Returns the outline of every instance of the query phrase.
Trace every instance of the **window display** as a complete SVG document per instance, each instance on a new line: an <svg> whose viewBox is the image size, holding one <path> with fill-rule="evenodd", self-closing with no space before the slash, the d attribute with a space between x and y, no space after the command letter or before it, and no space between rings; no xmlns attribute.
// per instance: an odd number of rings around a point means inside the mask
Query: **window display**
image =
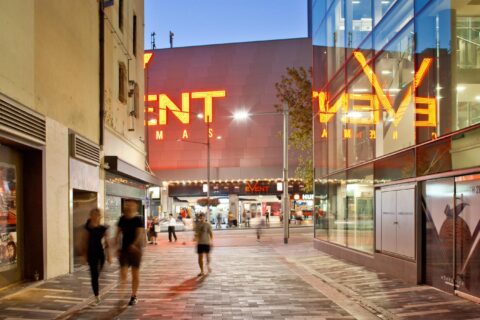
<svg viewBox="0 0 480 320"><path fill-rule="evenodd" d="M4 163L0 163L0 271L4 271L16 268L17 264L17 222L16 189L16 170L14 166Z"/></svg>

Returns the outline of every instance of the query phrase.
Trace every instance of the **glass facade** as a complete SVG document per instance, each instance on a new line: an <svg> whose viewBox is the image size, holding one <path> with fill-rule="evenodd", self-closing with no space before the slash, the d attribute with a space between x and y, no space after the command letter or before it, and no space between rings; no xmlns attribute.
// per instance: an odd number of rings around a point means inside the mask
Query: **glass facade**
<svg viewBox="0 0 480 320"><path fill-rule="evenodd" d="M314 114L314 146L316 223L315 238L368 253L374 253L374 186L401 180L479 166L480 132L480 5L475 2L444 0L319 0L313 2L312 11Z"/></svg>

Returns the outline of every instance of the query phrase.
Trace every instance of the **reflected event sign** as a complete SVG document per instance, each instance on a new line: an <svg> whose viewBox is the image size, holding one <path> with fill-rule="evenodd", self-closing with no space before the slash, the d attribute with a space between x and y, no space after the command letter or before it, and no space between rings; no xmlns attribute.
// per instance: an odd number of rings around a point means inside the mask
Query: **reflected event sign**
<svg viewBox="0 0 480 320"><path fill-rule="evenodd" d="M325 124L329 123L336 114L341 110L342 114L341 122L345 124L368 125L375 125L381 122L381 109L387 112L388 121L392 123L395 130L393 130L393 139L398 139L398 133L396 129L403 120L408 107L413 103L415 106L414 113L423 119L415 119L415 127L431 127L435 128L437 125L437 102L436 97L421 97L415 96L416 89L420 86L432 64L433 59L429 58L424 58L415 74L412 82L405 88L403 96L397 109L385 92L376 75L370 65L368 65L365 57L362 52L356 51L354 57L361 67L373 89L374 93L343 93L333 102L329 100L328 93L323 91L313 91L313 98L318 100L318 118L320 123ZM351 138L352 134L351 129L344 129L343 138ZM376 139L376 130L369 130L369 139ZM328 130L324 128L321 134L321 138L328 138Z"/></svg>

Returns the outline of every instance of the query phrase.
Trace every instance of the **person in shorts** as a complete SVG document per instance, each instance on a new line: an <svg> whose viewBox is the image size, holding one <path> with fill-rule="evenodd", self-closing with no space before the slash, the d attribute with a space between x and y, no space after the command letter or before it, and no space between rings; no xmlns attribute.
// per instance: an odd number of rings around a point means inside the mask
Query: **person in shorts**
<svg viewBox="0 0 480 320"><path fill-rule="evenodd" d="M132 292L129 305L135 305L137 302L137 292L139 285L139 272L145 238L144 233L144 225L142 219L138 213L138 204L136 200L126 199L124 202L124 213L119 220L116 239L118 245L121 238L121 246L119 250L118 255L120 266L120 279L121 283L125 283L127 278L129 266L131 267L132 285Z"/></svg>
<svg viewBox="0 0 480 320"><path fill-rule="evenodd" d="M213 241L213 236L212 227L210 223L206 221L205 214L201 213L198 217L198 221L195 226L195 235L194 239L197 243L198 263L200 268L200 272L197 276L204 276L204 256L206 256L208 270L209 274L212 270L210 266L211 259L210 258L210 253Z"/></svg>

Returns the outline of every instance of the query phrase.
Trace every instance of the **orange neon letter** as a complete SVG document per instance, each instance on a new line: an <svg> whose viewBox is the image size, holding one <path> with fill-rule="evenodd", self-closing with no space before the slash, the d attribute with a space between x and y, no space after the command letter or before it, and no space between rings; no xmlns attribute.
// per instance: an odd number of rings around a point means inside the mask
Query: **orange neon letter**
<svg viewBox="0 0 480 320"><path fill-rule="evenodd" d="M418 127L436 127L437 122L436 119L436 102L435 98L416 97L416 103L419 104L426 104L428 108L416 108L415 111L416 114L425 115L427 115L427 120L415 121L415 125Z"/></svg>
<svg viewBox="0 0 480 320"><path fill-rule="evenodd" d="M335 115L340 108L340 106L345 114L348 110L348 95L344 93L338 98L330 109L327 99L327 94L324 92L318 92L319 113L319 117L320 123L325 123L329 122L331 118Z"/></svg>
<svg viewBox="0 0 480 320"><path fill-rule="evenodd" d="M218 98L227 96L226 95L226 91L224 90L220 90L222 91L216 91L196 92L192 92L192 99L204 99L204 119L205 123L209 122L211 123L213 119L213 98Z"/></svg>
<svg viewBox="0 0 480 320"><path fill-rule="evenodd" d="M150 126L154 126L158 124L157 119L153 118L152 118L148 120L147 125ZM145 97L148 101L157 101L157 95L149 95ZM147 107L147 114L150 113L154 113L154 108L150 107Z"/></svg>
<svg viewBox="0 0 480 320"><path fill-rule="evenodd" d="M347 117L347 123L358 124L366 124L364 125L376 124L379 122L380 116L380 108L378 99L375 95L371 94L349 94L349 99L353 102L352 109L353 112L366 113L372 114L370 118L366 118L362 117L358 118L351 118ZM356 105L354 102L357 101L369 101L369 105Z"/></svg>
<svg viewBox="0 0 480 320"><path fill-rule="evenodd" d="M401 102L397 112L395 112L391 103L387 96L385 94L375 74L372 69L367 63L364 54L355 50L354 55L361 66L367 77L374 88L380 102L392 118L395 126L397 126L403 117L410 102L415 89L420 85L426 74L432 62L432 58L424 58L418 70L414 76L414 84L409 86L409 87L406 91L405 95Z"/></svg>
<svg viewBox="0 0 480 320"><path fill-rule="evenodd" d="M146 66L150 60L153 55L153 53L144 53L144 68L145 70Z"/></svg>
<svg viewBox="0 0 480 320"><path fill-rule="evenodd" d="M167 109L171 110L173 114L179 119L181 123L185 124L189 124L189 93L182 93L182 110L179 109L169 98L166 94L159 94L159 125L167 125Z"/></svg>

